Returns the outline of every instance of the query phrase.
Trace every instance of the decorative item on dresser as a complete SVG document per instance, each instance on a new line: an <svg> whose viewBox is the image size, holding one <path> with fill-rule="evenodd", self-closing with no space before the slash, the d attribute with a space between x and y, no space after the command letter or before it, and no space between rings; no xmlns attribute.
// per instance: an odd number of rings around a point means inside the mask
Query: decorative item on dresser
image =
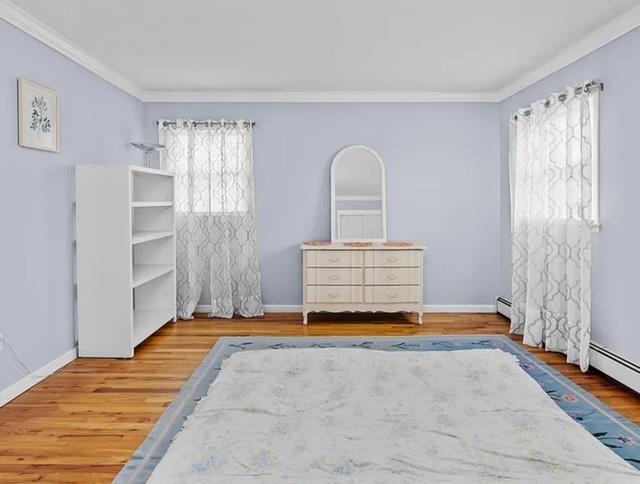
<svg viewBox="0 0 640 484"><path fill-rule="evenodd" d="M76 169L76 233L78 332L79 357L133 357L135 347L167 322L176 318L175 226L174 207L174 176L171 172L128 165L78 165Z"/></svg>
<svg viewBox="0 0 640 484"><path fill-rule="evenodd" d="M302 244L303 260L303 324L307 324L309 312L375 311L388 312L416 312L418 316L418 324L422 324L423 314L423 255L424 247L416 245L385 243L352 244L344 243L319 244L315 242Z"/></svg>

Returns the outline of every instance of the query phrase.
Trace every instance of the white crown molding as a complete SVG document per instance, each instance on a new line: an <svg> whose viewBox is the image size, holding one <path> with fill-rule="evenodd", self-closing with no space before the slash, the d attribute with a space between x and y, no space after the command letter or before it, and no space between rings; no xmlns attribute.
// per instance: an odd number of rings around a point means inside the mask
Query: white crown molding
<svg viewBox="0 0 640 484"><path fill-rule="evenodd" d="M640 26L640 4L609 22L556 54L547 62L524 75L502 89L496 96L502 101L506 99L553 73L569 65L632 30Z"/></svg>
<svg viewBox="0 0 640 484"><path fill-rule="evenodd" d="M0 17L20 29L126 92L144 102L343 102L471 102L494 103L500 102L545 77L559 70L632 30L640 25L640 5L619 16L558 53L550 60L498 91L458 92L416 92L402 91L398 92L366 91L335 92L273 91L158 91L144 90L131 80L107 67L98 60L8 0L0 0Z"/></svg>
<svg viewBox="0 0 640 484"><path fill-rule="evenodd" d="M492 103L500 101L494 92L423 92L343 91L327 91L323 92L315 91L221 91L148 91L143 94L142 101L147 102L273 102L313 103L334 102L402 102L475 102Z"/></svg>
<svg viewBox="0 0 640 484"><path fill-rule="evenodd" d="M81 49L69 40L59 34L8 0L0 0L0 18L1 18L57 51L134 97L141 99L143 90L124 76L107 67L97 59Z"/></svg>

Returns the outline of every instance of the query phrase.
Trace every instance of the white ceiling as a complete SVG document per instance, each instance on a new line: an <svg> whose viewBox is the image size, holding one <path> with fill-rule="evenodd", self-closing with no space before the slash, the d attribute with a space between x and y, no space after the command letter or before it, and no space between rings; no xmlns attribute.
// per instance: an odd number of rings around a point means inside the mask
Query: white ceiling
<svg viewBox="0 0 640 484"><path fill-rule="evenodd" d="M493 95L516 83L572 47L577 53L576 43L616 22L628 30L634 26L616 19L640 4L640 0L482 0L162 0L12 0L14 4L52 30L48 35L59 35L75 49L104 70L122 78L148 96L190 92L297 93L330 93L347 96L351 93L447 93L464 97L468 93Z"/></svg>

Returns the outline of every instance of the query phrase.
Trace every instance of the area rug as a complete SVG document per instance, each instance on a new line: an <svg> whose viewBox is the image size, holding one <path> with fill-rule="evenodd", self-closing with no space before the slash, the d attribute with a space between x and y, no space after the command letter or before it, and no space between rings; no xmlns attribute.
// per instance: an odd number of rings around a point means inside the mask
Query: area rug
<svg viewBox="0 0 640 484"><path fill-rule="evenodd" d="M152 482L179 482L185 474L180 465L189 465L189 482L210 482L215 469L253 459L250 469L214 482L246 482L251 474L256 482L291 482L314 481L313 476L325 476L329 482L378 482L370 476L380 475L383 482L390 482L376 465L375 455L381 445L415 441L413 456L409 448L397 449L385 469L398 482L418 482L426 476L438 481L455 481L456 475L442 471L454 468L461 479L477 477L477 482L498 480L506 476L500 464L505 459L519 462L508 470L510 478L517 481L520 463L544 476L571 470L577 482L600 482L598 477L609 472L619 482L636 482L633 468L640 469L640 429L632 423L504 336L444 336L401 338L221 338L114 482L119 483L143 483L153 475ZM340 375L351 364L367 369L367 384L333 377L328 388L335 411L319 413L309 420L322 432L331 431L325 438L302 442L280 438L281 442L294 447L285 450L277 448L278 441L261 442L262 448L253 446L254 441L294 432L306 421L295 421L296 412L326 408L327 402L314 401L314 392L295 391L301 397L289 413L263 408L260 412L286 415L269 432L259 431L264 421L254 410L264 405L293 405L287 398L287 385L276 384L299 378L306 366L320 365L310 375ZM580 453L598 455L597 463L584 462L579 469L571 469L572 462L551 462L542 455L511 455L509 451L537 432L536 412L526 413L528 402L508 402L514 396L509 384L518 374L533 386L527 389L536 409L550 397L556 403L547 409L558 426L557 438L548 442L570 453L579 441ZM219 443L235 438L232 423L234 411L244 426L254 425L255 434L243 438L250 456L225 456L221 449L207 449L205 462L187 463L202 448L181 454L177 444L188 434L220 431ZM378 411L379 437L362 442L352 448L320 450L317 446L330 438L336 447L342 434L352 440L358 429L346 431L339 412L343 406L351 416ZM398 394L407 395L407 385L413 388L426 381L439 367L452 379L466 379L463 387L474 397L460 402L455 393L456 381L444 381L393 405L393 416L385 409L386 401L393 402L396 384ZM496 445L487 446L485 432L499 432L501 421L490 422L502 397L506 411L524 405L516 414L510 416L510 435L496 435ZM241 384L243 375L257 376L266 367L270 371L258 377L271 390L264 402L243 402L252 394ZM312 451L304 474L286 476L269 473L278 466L278 455L300 455L294 463L302 465L307 451ZM424 437L425 432L434 432L434 442L451 442L456 449L456 436L465 434L463 456L444 455ZM475 412L480 426L474 431L466 425L451 433L464 418L465 412L468 417ZM362 364L363 351L330 351L329 348L376 350ZM356 399L345 399L358 387L366 388L367 394ZM225 360L236 353L242 353L226 362L223 376L214 383ZM420 415L422 404L438 414ZM265 380L280 371L282 379L270 383ZM578 440L566 437L572 432L585 432ZM485 401L491 401L491 412L482 413ZM227 402L208 401L223 394ZM241 408L227 408L235 401L242 402ZM513 357L521 367L533 380L521 374ZM324 349L316 352L294 351L309 348ZM225 417L217 423L222 403ZM448 355L432 353L428 355L417 352L453 352ZM353 402L363 402L363 408L353 408ZM167 449L185 427L168 454ZM396 358L387 352L405 352ZM433 427L422 428L428 420ZM189 420L201 400L195 416ZM400 367L402 374L392 373Z"/></svg>

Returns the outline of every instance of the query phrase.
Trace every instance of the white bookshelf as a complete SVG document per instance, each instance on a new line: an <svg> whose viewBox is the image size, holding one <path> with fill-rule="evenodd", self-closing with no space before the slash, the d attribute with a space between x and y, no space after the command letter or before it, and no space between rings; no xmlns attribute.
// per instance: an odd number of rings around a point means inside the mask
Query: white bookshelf
<svg viewBox="0 0 640 484"><path fill-rule="evenodd" d="M78 165L76 169L76 233L78 333L79 357L133 357L135 347L176 316L174 180L170 172L128 165Z"/></svg>
<svg viewBox="0 0 640 484"><path fill-rule="evenodd" d="M173 231L164 231L156 230L158 231L144 230L134 230L132 233L132 239L131 241L132 245L141 244L139 243L148 242L164 238L168 238L173 236Z"/></svg>

